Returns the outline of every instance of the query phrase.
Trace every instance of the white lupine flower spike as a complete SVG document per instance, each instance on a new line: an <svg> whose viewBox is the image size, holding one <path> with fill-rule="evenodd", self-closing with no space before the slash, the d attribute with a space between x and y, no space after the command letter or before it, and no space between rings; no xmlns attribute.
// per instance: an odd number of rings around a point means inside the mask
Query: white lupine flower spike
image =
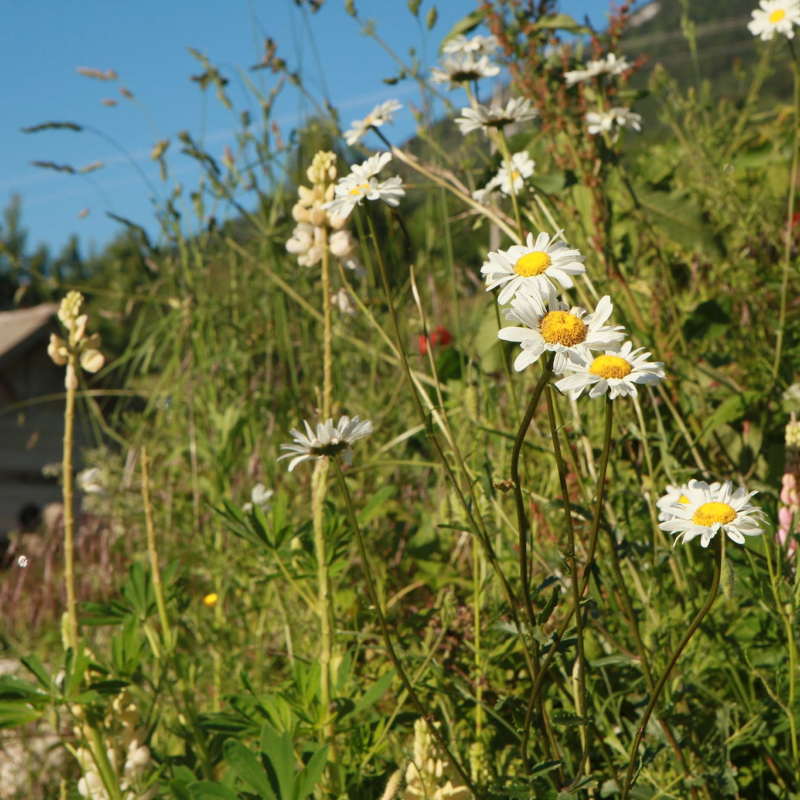
<svg viewBox="0 0 800 800"><path fill-rule="evenodd" d="M625 342L621 349L607 352L594 358L575 360L567 364L565 371L570 374L554 384L561 392L569 394L571 398L576 399L587 389L590 398L600 397L605 394L614 401L617 397L638 396L637 385L657 385L665 376L662 368L663 362L649 362L650 354L641 348L633 350L631 342Z"/></svg>
<svg viewBox="0 0 800 800"><path fill-rule="evenodd" d="M691 480L686 487L684 495L686 502L681 498L663 510L672 516L658 526L669 534L677 534L675 544L681 540L686 543L697 537L701 537L701 544L705 549L721 529L734 542L744 545L746 536L762 535L763 513L759 507L753 505L750 500L757 492L749 492L742 486L734 491L732 481L710 485L704 481Z"/></svg>
<svg viewBox="0 0 800 800"><path fill-rule="evenodd" d="M335 428L332 419L328 419L325 423L318 423L315 432L305 420L306 435L294 428L290 432L296 442L289 444L283 444L279 447L287 452L277 459L281 460L291 458L288 468L290 473L296 466L304 461L340 455L346 463L351 464L353 443L371 434L374 429L371 421L367 420L361 421L359 417L342 416Z"/></svg>

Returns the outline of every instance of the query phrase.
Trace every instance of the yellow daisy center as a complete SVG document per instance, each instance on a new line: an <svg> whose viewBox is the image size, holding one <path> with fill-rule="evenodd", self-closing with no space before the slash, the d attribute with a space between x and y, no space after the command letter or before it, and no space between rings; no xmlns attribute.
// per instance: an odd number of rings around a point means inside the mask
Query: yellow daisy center
<svg viewBox="0 0 800 800"><path fill-rule="evenodd" d="M516 182L521 177L520 173L516 170L513 170L511 174L511 178L513 182ZM549 261L549 255L548 257L548 263Z"/></svg>
<svg viewBox="0 0 800 800"><path fill-rule="evenodd" d="M690 501L686 495L681 495L681 496L678 501L678 503L686 505L688 505Z"/></svg>
<svg viewBox="0 0 800 800"><path fill-rule="evenodd" d="M726 503L716 502L702 504L697 510L692 517L692 524L709 527L716 523L727 524L735 520L737 514L732 507Z"/></svg>
<svg viewBox="0 0 800 800"><path fill-rule="evenodd" d="M584 322L577 316L565 311L553 311L546 314L540 322L540 332L545 341L551 344L558 344L568 347L572 347L583 342L586 337L588 329Z"/></svg>
<svg viewBox="0 0 800 800"><path fill-rule="evenodd" d="M769 23L775 24L783 20L786 15L786 11L783 9L777 9L771 13L769 17Z"/></svg>
<svg viewBox="0 0 800 800"><path fill-rule="evenodd" d="M630 363L623 358L617 356L603 355L594 359L589 369L590 373L605 379L621 379L629 375L632 370Z"/></svg>
<svg viewBox="0 0 800 800"><path fill-rule="evenodd" d="M369 183L364 183L355 187L349 191L349 195L358 195L362 193L362 190L369 190Z"/></svg>
<svg viewBox="0 0 800 800"><path fill-rule="evenodd" d="M517 260L514 266L514 270L516 274L522 277L529 277L541 275L551 266L551 259L549 255L543 252L538 251L525 254Z"/></svg>

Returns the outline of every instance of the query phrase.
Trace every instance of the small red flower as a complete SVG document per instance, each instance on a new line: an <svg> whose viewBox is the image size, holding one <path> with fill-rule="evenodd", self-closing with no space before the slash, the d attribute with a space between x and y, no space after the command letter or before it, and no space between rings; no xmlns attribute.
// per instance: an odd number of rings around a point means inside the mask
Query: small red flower
<svg viewBox="0 0 800 800"><path fill-rule="evenodd" d="M434 331L429 335L431 346L435 347L441 345L442 347L446 346L452 342L453 338L449 331L443 325L438 325ZM427 342L425 334L420 334L419 339L419 351L422 356L427 355L428 351Z"/></svg>

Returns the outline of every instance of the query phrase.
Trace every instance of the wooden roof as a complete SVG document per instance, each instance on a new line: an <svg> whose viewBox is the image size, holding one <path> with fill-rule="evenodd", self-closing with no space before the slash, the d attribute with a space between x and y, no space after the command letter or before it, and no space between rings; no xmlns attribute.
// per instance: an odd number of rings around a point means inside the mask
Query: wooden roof
<svg viewBox="0 0 800 800"><path fill-rule="evenodd" d="M52 303L45 303L31 308L0 312L0 364L9 356L25 349L25 343L32 339L36 341L47 333L43 329L49 325L50 321L58 309L58 304Z"/></svg>

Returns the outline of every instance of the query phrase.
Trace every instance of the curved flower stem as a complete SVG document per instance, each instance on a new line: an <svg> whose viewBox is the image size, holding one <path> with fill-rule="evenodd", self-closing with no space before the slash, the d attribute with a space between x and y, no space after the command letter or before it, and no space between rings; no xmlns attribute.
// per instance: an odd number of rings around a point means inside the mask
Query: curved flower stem
<svg viewBox="0 0 800 800"><path fill-rule="evenodd" d="M775 354L772 370L772 379L773 385L777 379L780 364L785 328L787 304L787 295L790 272L792 237L793 228L792 223L797 185L798 161L798 156L800 152L800 65L792 41L787 39L792 58L794 85L793 102L794 118L794 134L792 164L790 175L790 181L785 239L784 261L781 285L779 318Z"/></svg>
<svg viewBox="0 0 800 800"><path fill-rule="evenodd" d="M493 569L501 582L515 627L523 646L523 652L529 674L534 675L534 655L523 633L518 611L518 601L506 577L503 572L491 541L483 525L477 507L478 520L465 497L439 440L430 430L428 435L447 476L455 490L473 534L478 538ZM418 394L405 351L384 260L379 247L372 215L368 213L367 218L386 298L395 338L395 346L415 408L422 424L429 430L429 420Z"/></svg>
<svg viewBox="0 0 800 800"><path fill-rule="evenodd" d="M581 719L580 724L581 739L584 751L579 764L579 776L582 771L588 752L591 732L587 722L587 708L585 678L585 657L583 635L583 620L580 607L582 593L580 585L575 549L575 540L565 467L561 452L558 429L556 422L553 396L549 391L546 395L548 415L554 453L559 477L567 538L567 552L566 556L570 570L573 600L573 611L575 618L577 645L578 673L578 695L576 702L578 713Z"/></svg>
<svg viewBox="0 0 800 800"><path fill-rule="evenodd" d="M635 768L637 752L649 720L664 686L679 658L703 620L710 610L717 596L720 580L723 551L723 538L725 534L721 530L714 538L714 572L708 598L677 646L654 690L644 713L631 748L631 754L622 794L621 800L627 800L629 794Z"/></svg>
<svg viewBox="0 0 800 800"><path fill-rule="evenodd" d="M338 482L346 505L348 520L356 538L362 563L369 599L375 611L388 654L403 684L417 711L424 720L432 736L449 762L454 766L465 785L479 799L481 796L467 773L451 752L433 721L432 715L427 712L406 673L395 651L372 577L364 542L343 473L337 458L332 458Z"/></svg>
<svg viewBox="0 0 800 800"><path fill-rule="evenodd" d="M611 436L613 424L613 401L607 398L603 449L597 477L596 499L590 536L587 558L580 581L579 596L583 596L589 581L596 551L601 516L604 502L605 482L611 447ZM550 645L549 649L541 665L538 676L534 682L528 702L522 735L521 747L523 755L523 764L527 759L527 747L534 710L538 701L546 672L571 621L575 607L568 610Z"/></svg>
<svg viewBox="0 0 800 800"><path fill-rule="evenodd" d="M76 658L79 632L77 613L77 604L75 588L74 559L74 530L73 465L74 415L77 384L77 357L71 353L68 360L66 386L66 403L65 408L62 465L62 490L64 510L64 576L67 600L67 646L72 648Z"/></svg>
<svg viewBox="0 0 800 800"><path fill-rule="evenodd" d="M532 629L536 623L530 596L527 551L527 543L529 527L522 490L519 468L519 463L522 446L539 402L541 395L553 374L552 369L552 358L550 358L532 394L519 428L512 452L510 469L513 485L518 527L519 545L519 563L522 595L529 625Z"/></svg>

